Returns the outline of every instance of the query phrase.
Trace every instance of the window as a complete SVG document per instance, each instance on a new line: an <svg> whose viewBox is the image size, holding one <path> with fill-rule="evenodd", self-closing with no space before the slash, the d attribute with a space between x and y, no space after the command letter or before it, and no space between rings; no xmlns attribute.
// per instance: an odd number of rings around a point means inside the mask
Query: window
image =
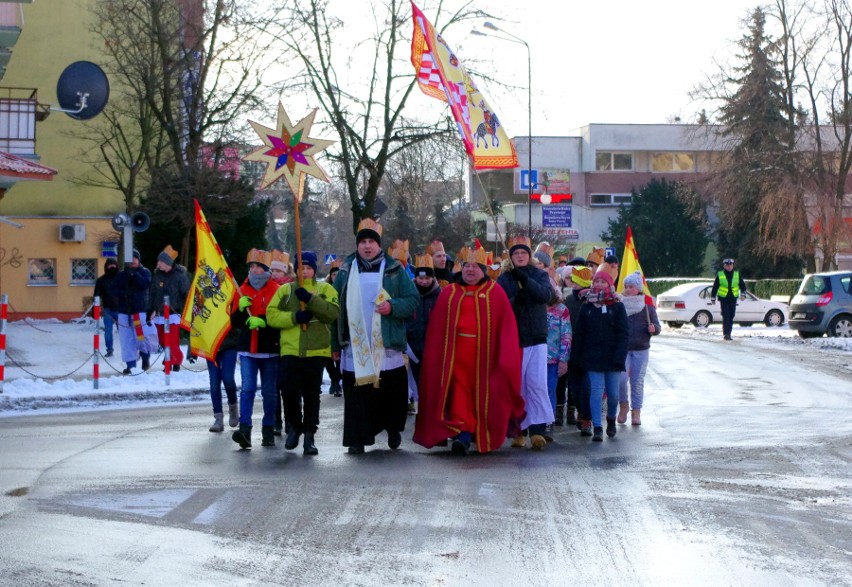
<svg viewBox="0 0 852 587"><path fill-rule="evenodd" d="M29 278L28 285L56 285L56 259L28 259Z"/></svg>
<svg viewBox="0 0 852 587"><path fill-rule="evenodd" d="M596 153L596 171L633 171L633 153L606 152L600 151Z"/></svg>
<svg viewBox="0 0 852 587"><path fill-rule="evenodd" d="M609 206L630 205L632 201L632 194L626 193L628 194L590 194L590 204L593 206Z"/></svg>
<svg viewBox="0 0 852 587"><path fill-rule="evenodd" d="M655 172L691 172L695 170L694 154L688 153L661 152L652 154L651 163L651 169Z"/></svg>
<svg viewBox="0 0 852 587"><path fill-rule="evenodd" d="M97 277L97 259L71 259L71 276L70 285L79 285L90 286L94 285Z"/></svg>

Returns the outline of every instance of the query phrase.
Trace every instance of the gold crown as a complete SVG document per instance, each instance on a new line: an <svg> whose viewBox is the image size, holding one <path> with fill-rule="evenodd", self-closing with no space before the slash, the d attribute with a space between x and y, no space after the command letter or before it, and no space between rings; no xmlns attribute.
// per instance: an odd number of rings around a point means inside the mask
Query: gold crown
<svg viewBox="0 0 852 587"><path fill-rule="evenodd" d="M263 265L269 269L272 259L272 253L254 248L248 252L247 257L246 263L249 264L254 263L258 263Z"/></svg>
<svg viewBox="0 0 852 587"><path fill-rule="evenodd" d="M428 245L425 251L425 254L432 255L440 251L442 252L445 251L443 244L439 239L435 239Z"/></svg>
<svg viewBox="0 0 852 587"><path fill-rule="evenodd" d="M388 254L392 257L404 263L408 261L409 245L409 241L407 240L403 241L398 239L388 248Z"/></svg>
<svg viewBox="0 0 852 587"><path fill-rule="evenodd" d="M417 268L422 268L426 267L434 269L434 265L432 255L427 253L423 255L415 255L415 261L414 266Z"/></svg>
<svg viewBox="0 0 852 587"><path fill-rule="evenodd" d="M337 259L333 261L332 262L330 266L330 270L342 268L343 260L339 259Z"/></svg>
<svg viewBox="0 0 852 587"><path fill-rule="evenodd" d="M172 260L176 259L178 255L177 251L173 249L171 245L167 245L163 251L162 252L167 254Z"/></svg>
<svg viewBox="0 0 852 587"><path fill-rule="evenodd" d="M524 246L531 249L531 241L529 237L525 236L519 235L510 238L508 242L509 249L510 249L516 246Z"/></svg>
<svg viewBox="0 0 852 587"><path fill-rule="evenodd" d="M571 272L571 280L582 287L590 287L593 278L593 274L591 268L583 266L573 266Z"/></svg>
<svg viewBox="0 0 852 587"><path fill-rule="evenodd" d="M290 261L290 257L289 253L280 251L274 249L271 253L271 259L274 263L276 261L289 266Z"/></svg>
<svg viewBox="0 0 852 587"><path fill-rule="evenodd" d="M359 232L362 230L371 230L377 233L381 238L382 234L382 226L371 218L363 218L358 225L357 232Z"/></svg>
<svg viewBox="0 0 852 587"><path fill-rule="evenodd" d="M543 252L553 259L554 250L553 246L549 243L545 241L546 242L542 242L536 247L535 252Z"/></svg>
<svg viewBox="0 0 852 587"><path fill-rule="evenodd" d="M586 259L587 261L592 262L599 265L604 261L604 248L593 248L591 252L588 255Z"/></svg>
<svg viewBox="0 0 852 587"><path fill-rule="evenodd" d="M489 263L489 253L483 248L472 249L469 247L463 247L458 254L457 259L461 264L470 263L475 263L487 266Z"/></svg>

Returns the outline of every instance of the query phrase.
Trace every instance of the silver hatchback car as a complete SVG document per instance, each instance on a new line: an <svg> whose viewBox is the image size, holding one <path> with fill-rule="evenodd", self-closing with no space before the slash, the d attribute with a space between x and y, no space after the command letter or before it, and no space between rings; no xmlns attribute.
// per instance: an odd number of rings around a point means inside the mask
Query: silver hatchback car
<svg viewBox="0 0 852 587"><path fill-rule="evenodd" d="M801 338L817 337L826 334L833 337L852 337L852 272L846 271L831 272L811 274L805 276L796 295L791 300L788 323L790 328L796 330Z"/></svg>

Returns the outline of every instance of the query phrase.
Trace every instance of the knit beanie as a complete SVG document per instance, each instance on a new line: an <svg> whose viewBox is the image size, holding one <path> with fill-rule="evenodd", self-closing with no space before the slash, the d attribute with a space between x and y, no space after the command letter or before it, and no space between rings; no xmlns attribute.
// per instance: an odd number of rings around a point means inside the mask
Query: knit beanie
<svg viewBox="0 0 852 587"><path fill-rule="evenodd" d="M316 274L317 268L317 256L315 252L309 251L302 251L301 259L297 259L296 265L297 269L300 269L302 264L306 265L312 268Z"/></svg>
<svg viewBox="0 0 852 587"><path fill-rule="evenodd" d="M636 288L637 290L642 291L643 289L643 282L642 275L639 271L635 271L624 278L623 283L624 286L631 286Z"/></svg>
<svg viewBox="0 0 852 587"><path fill-rule="evenodd" d="M158 255L157 260L158 262L162 262L169 266L174 266L175 260L179 253L170 246L172 245L167 245L165 249Z"/></svg>
<svg viewBox="0 0 852 587"><path fill-rule="evenodd" d="M598 271L594 276L593 281L597 279L601 279L605 280L610 287L614 286L614 282L611 275L605 271Z"/></svg>

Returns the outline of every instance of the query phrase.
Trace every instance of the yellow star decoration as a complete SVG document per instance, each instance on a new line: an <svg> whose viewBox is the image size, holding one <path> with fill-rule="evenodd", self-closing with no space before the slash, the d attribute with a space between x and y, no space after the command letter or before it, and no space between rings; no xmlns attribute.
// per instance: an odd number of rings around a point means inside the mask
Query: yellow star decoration
<svg viewBox="0 0 852 587"><path fill-rule="evenodd" d="M267 188L282 177L286 180L297 201L301 202L305 176L310 175L328 183L329 178L316 162L313 157L335 142L308 137L317 109L314 110L294 126L285 111L283 105L279 103L276 129L268 128L249 119L249 123L265 144L244 157L245 160L255 161L268 164L260 188Z"/></svg>

